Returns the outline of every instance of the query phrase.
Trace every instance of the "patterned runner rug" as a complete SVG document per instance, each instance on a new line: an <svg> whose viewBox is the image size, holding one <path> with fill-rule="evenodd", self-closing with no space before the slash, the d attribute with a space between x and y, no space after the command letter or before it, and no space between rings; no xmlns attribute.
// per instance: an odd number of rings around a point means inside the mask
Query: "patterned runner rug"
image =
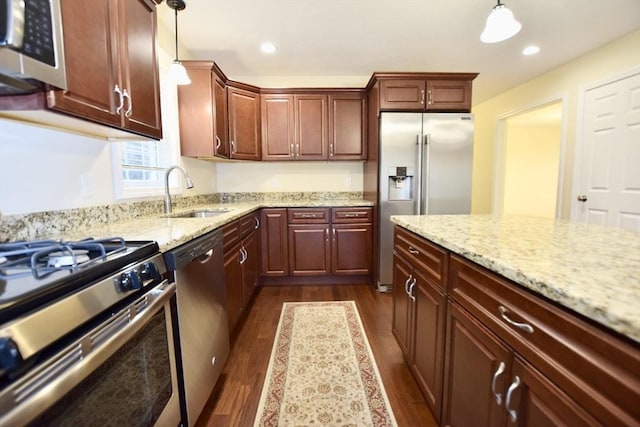
<svg viewBox="0 0 640 427"><path fill-rule="evenodd" d="M255 426L397 426L354 301L334 302L284 303L255 421Z"/></svg>

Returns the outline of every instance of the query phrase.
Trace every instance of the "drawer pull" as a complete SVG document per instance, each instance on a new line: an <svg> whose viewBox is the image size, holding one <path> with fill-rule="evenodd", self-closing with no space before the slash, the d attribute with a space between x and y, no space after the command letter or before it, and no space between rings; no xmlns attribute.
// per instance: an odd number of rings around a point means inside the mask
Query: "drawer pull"
<svg viewBox="0 0 640 427"><path fill-rule="evenodd" d="M359 217L359 214L357 213L346 213L345 216L345 218L355 218Z"/></svg>
<svg viewBox="0 0 640 427"><path fill-rule="evenodd" d="M304 218L316 218L316 215L314 214L302 214L301 217Z"/></svg>
<svg viewBox="0 0 640 427"><path fill-rule="evenodd" d="M523 323L514 321L508 317L506 313L508 311L504 306L500 305L499 307L499 311L502 318L508 323L528 333L533 333L534 331L533 327L527 323Z"/></svg>
<svg viewBox="0 0 640 427"><path fill-rule="evenodd" d="M419 251L415 249L411 246L408 247L408 252L414 255L419 255Z"/></svg>
<svg viewBox="0 0 640 427"><path fill-rule="evenodd" d="M505 362L500 362L498 368L494 374L493 377L491 386L491 390L494 395L496 399L496 403L500 406L502 402L502 394L496 392L496 382L499 376L505 371L506 367L507 366L503 363Z"/></svg>
<svg viewBox="0 0 640 427"><path fill-rule="evenodd" d="M517 418L517 411L514 409L510 409L511 398L513 393L517 388L520 384L520 378L516 375L514 379L507 391L505 404L505 408L509 415L512 422L516 422Z"/></svg>

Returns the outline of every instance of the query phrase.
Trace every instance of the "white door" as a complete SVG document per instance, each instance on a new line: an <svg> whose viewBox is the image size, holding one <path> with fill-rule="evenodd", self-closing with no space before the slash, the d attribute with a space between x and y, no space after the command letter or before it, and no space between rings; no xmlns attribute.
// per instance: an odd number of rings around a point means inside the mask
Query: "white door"
<svg viewBox="0 0 640 427"><path fill-rule="evenodd" d="M587 90L584 97L581 158L576 164L580 168L578 184L574 202L573 219L578 221L619 227L640 232L640 73L636 70L631 75Z"/></svg>

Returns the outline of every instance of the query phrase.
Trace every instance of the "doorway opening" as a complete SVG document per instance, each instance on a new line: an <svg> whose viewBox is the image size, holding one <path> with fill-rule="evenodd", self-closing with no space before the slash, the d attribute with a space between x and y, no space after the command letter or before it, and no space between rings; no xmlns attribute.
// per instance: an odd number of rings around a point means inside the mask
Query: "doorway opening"
<svg viewBox="0 0 640 427"><path fill-rule="evenodd" d="M555 100L504 116L499 118L494 159L494 178L493 213L507 215L530 215L551 218L561 218L561 203L563 136L563 103L561 99Z"/></svg>

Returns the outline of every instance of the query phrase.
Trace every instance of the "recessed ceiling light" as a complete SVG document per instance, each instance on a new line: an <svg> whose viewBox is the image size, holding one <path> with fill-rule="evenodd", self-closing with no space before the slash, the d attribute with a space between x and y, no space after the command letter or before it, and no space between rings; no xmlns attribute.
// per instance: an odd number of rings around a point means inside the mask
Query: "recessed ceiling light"
<svg viewBox="0 0 640 427"><path fill-rule="evenodd" d="M541 49L537 46L531 45L532 46L527 46L527 47L523 49L522 54L528 56L537 54L540 50Z"/></svg>
<svg viewBox="0 0 640 427"><path fill-rule="evenodd" d="M262 43L260 48L263 53L270 54L275 52L276 50L276 46L271 42L265 42L263 43Z"/></svg>

